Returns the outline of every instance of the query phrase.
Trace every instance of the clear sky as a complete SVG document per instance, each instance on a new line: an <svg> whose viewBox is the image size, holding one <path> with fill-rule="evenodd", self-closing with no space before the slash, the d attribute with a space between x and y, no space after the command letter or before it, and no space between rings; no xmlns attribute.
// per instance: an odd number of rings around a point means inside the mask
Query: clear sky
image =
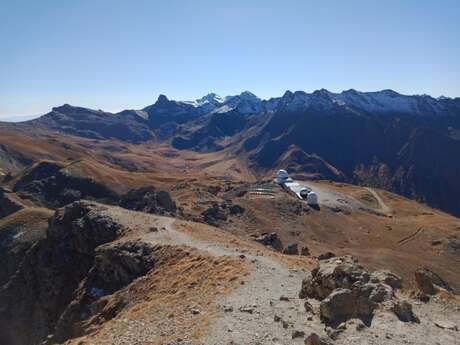
<svg viewBox="0 0 460 345"><path fill-rule="evenodd" d="M212 91L222 95L233 94L248 90L263 98L281 95L286 89L312 91L323 87L335 92L351 88L368 91L390 88L402 93L460 97L460 1L456 0L331 0L313 1L189 0L140 1L94 0L0 0L0 119L47 113L51 107L67 103L112 111L128 108L140 108L154 102L161 92L174 99L194 99Z"/></svg>

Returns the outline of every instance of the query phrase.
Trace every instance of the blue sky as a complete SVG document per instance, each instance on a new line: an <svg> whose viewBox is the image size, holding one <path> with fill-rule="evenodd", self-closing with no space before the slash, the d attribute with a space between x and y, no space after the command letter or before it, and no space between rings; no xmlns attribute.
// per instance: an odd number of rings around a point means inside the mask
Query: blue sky
<svg viewBox="0 0 460 345"><path fill-rule="evenodd" d="M402 93L460 97L460 0L334 1L209 0L179 1L56 0L22 1L0 0L0 119L46 113L54 106L66 103L113 111L129 108L140 108L154 102L161 92L174 99L193 99L212 91L224 95L249 90L263 98L281 95L286 89L312 91L323 87L335 92L351 88L368 91L390 88Z"/></svg>

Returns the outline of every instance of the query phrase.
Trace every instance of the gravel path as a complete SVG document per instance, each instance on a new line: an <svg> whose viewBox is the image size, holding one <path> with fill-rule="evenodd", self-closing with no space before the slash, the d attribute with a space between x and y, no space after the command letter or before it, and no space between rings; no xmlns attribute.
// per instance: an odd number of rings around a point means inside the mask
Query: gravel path
<svg viewBox="0 0 460 345"><path fill-rule="evenodd" d="M306 312L303 305L305 301L297 298L302 279L307 275L305 269L292 269L272 257L229 246L197 239L175 228L173 218L157 217L157 224L161 229L148 235L152 243L190 246L207 252L215 256L243 256L252 262L252 268L242 284L218 302L220 310L210 323L208 331L203 340L203 344L210 345L304 344L304 336L292 337L297 331L302 332L307 336L312 332L326 337L325 329L318 316L319 301L309 300L315 311L315 315ZM440 321L460 328L460 306L438 300L428 303L419 303L412 301L415 313L420 317L421 324L400 322L392 312L380 312L375 315L371 328L356 330L356 323L351 322L333 343L337 345L359 344L368 345L416 344L431 345L435 344L450 345L458 344L458 331L454 329L444 329L436 325Z"/></svg>
<svg viewBox="0 0 460 345"><path fill-rule="evenodd" d="M367 187L364 188L369 191L375 198L379 204L380 210L382 212L388 215L391 215L393 211L392 210L389 206L386 205L386 204L375 190L371 188Z"/></svg>
<svg viewBox="0 0 460 345"><path fill-rule="evenodd" d="M190 246L207 252L215 256L243 256L252 262L250 273L238 288L219 302L219 314L210 327L209 332L204 343L208 345L239 344L303 344L303 338L292 339L292 334L295 330L314 331L320 333L323 328L318 319L309 320L309 315L304 311L303 300L298 299L298 295L302 280L306 275L306 271L302 269L293 269L271 257L258 254L232 247L226 247L212 242L200 241L174 228L174 218L160 217L158 225L165 229L149 234L149 239L155 243ZM276 316L279 321L274 321Z"/></svg>
<svg viewBox="0 0 460 345"><path fill-rule="evenodd" d="M306 271L302 269L292 269L272 257L260 255L236 248L228 248L212 242L200 241L174 228L174 218L159 217L158 226L165 229L149 234L149 239L155 243L190 246L207 252L215 256L239 256L244 255L246 259L251 261L252 267L249 275L239 287L232 293L219 301L219 315L210 326L209 333L204 343L208 345L241 344L303 344L303 338L292 339L292 334L295 330L312 331L320 333L323 328L318 319L309 320L309 315L304 311L303 300L298 299L298 295L302 280L306 275ZM280 319L275 322L275 316Z"/></svg>
<svg viewBox="0 0 460 345"><path fill-rule="evenodd" d="M303 344L303 337L292 339L292 335L295 330L321 333L322 328L318 319L309 321L303 306L303 300L298 300L298 294L302 279L306 273L301 271L290 269L265 257L258 258L250 275L246 281L230 295L224 298L221 302L222 313L212 326L205 344L210 345L233 344Z"/></svg>

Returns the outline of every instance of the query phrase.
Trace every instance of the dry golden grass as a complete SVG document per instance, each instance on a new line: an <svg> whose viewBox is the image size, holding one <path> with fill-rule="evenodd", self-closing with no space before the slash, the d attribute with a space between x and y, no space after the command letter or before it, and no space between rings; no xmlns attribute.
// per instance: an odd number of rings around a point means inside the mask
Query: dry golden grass
<svg viewBox="0 0 460 345"><path fill-rule="evenodd" d="M157 260L155 268L143 278L137 280L124 289L110 296L104 297L108 301L102 314L110 314L112 309L117 308L122 300L126 306L121 309L115 318L104 323L100 326L87 327L94 332L82 338L70 340L67 344L128 344L122 340L129 336L130 343L151 344L164 344L174 340L187 338L196 344L205 336L210 320L217 311L216 302L219 296L229 293L238 283L239 278L244 276L247 272L249 267L247 262L235 257L213 257L191 248L186 247L158 246L155 252ZM195 315L190 311L196 307L200 312Z"/></svg>
<svg viewBox="0 0 460 345"><path fill-rule="evenodd" d="M0 232L14 229L17 231L22 233L22 235L18 237L18 241L28 242L32 242L45 236L46 230L48 226L48 219L52 216L54 212L50 210L42 208L25 208L14 213L4 218L0 219Z"/></svg>

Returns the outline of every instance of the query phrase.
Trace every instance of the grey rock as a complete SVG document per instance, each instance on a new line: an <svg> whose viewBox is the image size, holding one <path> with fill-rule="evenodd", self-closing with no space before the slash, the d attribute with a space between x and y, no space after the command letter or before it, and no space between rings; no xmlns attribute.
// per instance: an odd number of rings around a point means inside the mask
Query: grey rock
<svg viewBox="0 0 460 345"><path fill-rule="evenodd" d="M369 273L361 266L357 263L356 259L350 256L339 257L320 261L318 266L313 270L309 276L303 280L301 290L299 294L299 298L315 298L321 300L328 296L334 289L341 288L349 288L356 282L367 283L369 280Z"/></svg>
<svg viewBox="0 0 460 345"><path fill-rule="evenodd" d="M235 204L230 206L229 207L229 211L230 215L238 215L243 214L245 210L242 206Z"/></svg>
<svg viewBox="0 0 460 345"><path fill-rule="evenodd" d="M177 209L175 203L167 192L163 191L158 191L153 187L146 187L142 188L130 190L127 194L122 196L119 204L120 206L128 209L150 213L163 215L165 214L174 215Z"/></svg>
<svg viewBox="0 0 460 345"><path fill-rule="evenodd" d="M239 308L239 311L242 312L248 313L252 314L254 312L254 308L251 306L243 306Z"/></svg>
<svg viewBox="0 0 460 345"><path fill-rule="evenodd" d="M437 320L433 323L438 327L444 329L452 330L457 331L458 331L458 329L457 325L449 321L441 320Z"/></svg>
<svg viewBox="0 0 460 345"><path fill-rule="evenodd" d="M431 295L435 294L439 289L442 289L450 292L452 290L448 284L437 274L426 268L422 268L415 271L415 278L417 285L418 289L422 292L426 294Z"/></svg>
<svg viewBox="0 0 460 345"><path fill-rule="evenodd" d="M308 313L314 314L314 310L312 305L308 302L310 301L305 301L304 306L305 311Z"/></svg>
<svg viewBox="0 0 460 345"><path fill-rule="evenodd" d="M400 289L402 286L402 278L393 273L388 271L375 271L371 273L371 281L374 282L381 282L386 284L390 286L391 288L396 289Z"/></svg>
<svg viewBox="0 0 460 345"><path fill-rule="evenodd" d="M202 215L204 222L205 222L211 225L216 225L220 221L226 221L228 216L228 210L222 208L219 204L215 203L210 207L203 212Z"/></svg>
<svg viewBox="0 0 460 345"><path fill-rule="evenodd" d="M276 232L271 232L273 233L265 233L256 238L255 241L262 244L266 246L270 246L276 250L281 251L282 249L282 244Z"/></svg>
<svg viewBox="0 0 460 345"><path fill-rule="evenodd" d="M288 244L286 248L283 250L283 254L290 255L297 255L299 254L298 245L297 243L290 243L292 244Z"/></svg>
<svg viewBox="0 0 460 345"><path fill-rule="evenodd" d="M305 256L309 256L310 254L309 248L306 246L304 246L301 248L300 255Z"/></svg>
<svg viewBox="0 0 460 345"><path fill-rule="evenodd" d="M292 339L302 338L305 337L305 332L303 331L298 330L294 330L292 333Z"/></svg>
<svg viewBox="0 0 460 345"><path fill-rule="evenodd" d="M326 260L332 258L336 256L334 253L330 252L325 252L327 253L323 253L318 256L318 260Z"/></svg>
<svg viewBox="0 0 460 345"><path fill-rule="evenodd" d="M319 335L315 333L312 333L305 339L304 344L307 345L330 345L332 344L329 340L319 336Z"/></svg>
<svg viewBox="0 0 460 345"><path fill-rule="evenodd" d="M400 321L407 322L409 322L420 323L420 321L416 315L414 313L412 309L412 305L409 302L405 301L398 301L392 304L391 310L393 311Z"/></svg>
<svg viewBox="0 0 460 345"><path fill-rule="evenodd" d="M327 324L327 325L336 326L343 322L353 318L359 318L365 323L369 324L373 316L373 313L377 306L377 304L369 299L369 296L356 289L352 290L348 289L336 289L326 298L320 303L320 316L323 322Z"/></svg>

